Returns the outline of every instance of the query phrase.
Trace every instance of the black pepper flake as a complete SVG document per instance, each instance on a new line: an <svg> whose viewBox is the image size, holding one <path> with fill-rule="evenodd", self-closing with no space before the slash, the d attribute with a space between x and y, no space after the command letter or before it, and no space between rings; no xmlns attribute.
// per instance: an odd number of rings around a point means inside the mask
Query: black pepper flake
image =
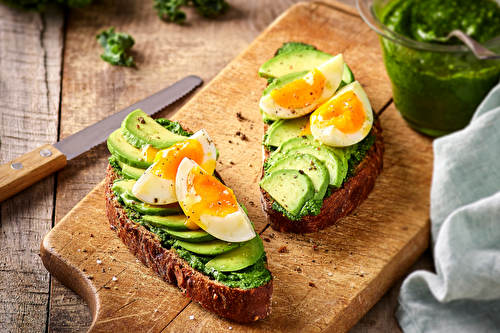
<svg viewBox="0 0 500 333"><path fill-rule="evenodd" d="M240 130L239 132L238 130L235 134L238 136L242 135L241 134Z"/></svg>
<svg viewBox="0 0 500 333"><path fill-rule="evenodd" d="M237 112L236 115L237 119L240 121L242 121L244 119L241 114L241 112Z"/></svg>
<svg viewBox="0 0 500 333"><path fill-rule="evenodd" d="M308 283L310 287L315 287L315 284L312 282L310 282Z"/></svg>
<svg viewBox="0 0 500 333"><path fill-rule="evenodd" d="M262 239L266 242L270 242L271 241L270 238L266 237Z"/></svg>
<svg viewBox="0 0 500 333"><path fill-rule="evenodd" d="M141 129L140 128L139 124L136 125L137 129Z"/></svg>
<svg viewBox="0 0 500 333"><path fill-rule="evenodd" d="M304 171L303 170L299 170L300 175L301 174L304 174Z"/></svg>
<svg viewBox="0 0 500 333"><path fill-rule="evenodd" d="M159 199L158 198L154 198L154 203L158 203Z"/></svg>
<svg viewBox="0 0 500 333"><path fill-rule="evenodd" d="M241 134L241 140L244 141L246 140L246 135L245 134Z"/></svg>
<svg viewBox="0 0 500 333"><path fill-rule="evenodd" d="M143 117L139 117L138 120L141 124L145 124L145 119Z"/></svg>

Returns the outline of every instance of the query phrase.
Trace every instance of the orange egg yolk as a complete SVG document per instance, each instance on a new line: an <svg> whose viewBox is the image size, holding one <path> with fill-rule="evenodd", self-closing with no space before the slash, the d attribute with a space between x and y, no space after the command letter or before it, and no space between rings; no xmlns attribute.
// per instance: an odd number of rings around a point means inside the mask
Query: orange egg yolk
<svg viewBox="0 0 500 333"><path fill-rule="evenodd" d="M300 128L301 130L300 134L299 135L299 136L303 136L310 135L311 133L310 125L310 121L308 121L305 125Z"/></svg>
<svg viewBox="0 0 500 333"><path fill-rule="evenodd" d="M348 91L330 102L322 105L312 114L311 119L317 127L324 128L332 125L342 132L347 134L351 134L355 133L361 129L365 121L366 117L362 103L352 91Z"/></svg>
<svg viewBox="0 0 500 333"><path fill-rule="evenodd" d="M152 163L154 160L156 155L159 151L160 150L156 148L149 144L143 147L142 146L141 153L142 155L147 162Z"/></svg>
<svg viewBox="0 0 500 333"><path fill-rule="evenodd" d="M271 92L271 96L276 103L282 107L289 109L294 109L306 107L316 102L320 98L326 83L325 77L318 69L312 69L312 83L305 79L304 78L295 80L279 89L276 89Z"/></svg>
<svg viewBox="0 0 500 333"><path fill-rule="evenodd" d="M202 164L204 155L202 146L199 141L193 139L189 139L173 145L167 149L159 151L154 160L155 164L151 171L154 174L159 177L167 179L175 179L178 167L182 160L187 157L193 160L198 164Z"/></svg>
<svg viewBox="0 0 500 333"><path fill-rule="evenodd" d="M193 200L194 204L189 207L184 206L186 215L188 216L188 219L198 224L203 228L200 221L200 215L204 213L214 216L223 217L238 211L238 204L235 196L232 190L223 185L218 179L204 171L201 167L195 165L188 175L187 184L188 193L194 193L196 200Z"/></svg>

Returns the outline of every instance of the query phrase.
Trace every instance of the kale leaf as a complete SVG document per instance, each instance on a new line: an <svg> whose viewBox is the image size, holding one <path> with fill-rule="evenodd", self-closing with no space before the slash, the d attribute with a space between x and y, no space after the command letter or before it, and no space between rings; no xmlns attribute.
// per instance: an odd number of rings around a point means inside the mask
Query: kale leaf
<svg viewBox="0 0 500 333"><path fill-rule="evenodd" d="M194 134L191 132L185 131L180 124L180 123L163 118L157 118L159 119L155 119L157 123L164 127L166 129L174 133L175 134L183 136L190 136Z"/></svg>
<svg viewBox="0 0 500 333"><path fill-rule="evenodd" d="M134 39L129 35L125 33L118 33L114 32L114 28L112 27L105 31L101 31L96 37L101 46L104 48L104 54L101 55L101 58L106 61L113 65L123 66L130 67L135 66L132 56L126 56L125 51L133 46L135 43Z"/></svg>
<svg viewBox="0 0 500 333"><path fill-rule="evenodd" d="M200 15L209 18L225 13L229 9L229 4L224 0L153 0L154 2L153 8L158 11L158 15L161 19L172 22L179 23L179 24L184 22L186 18L185 12L181 11L179 7L186 6L190 6L195 8Z"/></svg>
<svg viewBox="0 0 500 333"><path fill-rule="evenodd" d="M84 7L89 5L93 0L0 0L0 3L3 3L10 7L26 11L30 11L41 12L45 10L48 3L57 3L71 7Z"/></svg>
<svg viewBox="0 0 500 333"><path fill-rule="evenodd" d="M292 51L301 50L317 50L314 46L300 42L288 42L283 44L283 46L276 51L276 55Z"/></svg>

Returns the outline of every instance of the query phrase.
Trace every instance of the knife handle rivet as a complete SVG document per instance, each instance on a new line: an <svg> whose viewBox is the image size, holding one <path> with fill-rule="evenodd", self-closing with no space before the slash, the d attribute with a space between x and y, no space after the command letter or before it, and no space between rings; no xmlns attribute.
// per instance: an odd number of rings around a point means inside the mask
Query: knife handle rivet
<svg viewBox="0 0 500 333"><path fill-rule="evenodd" d="M40 155L43 157L48 157L52 155L52 152L51 151L47 149L44 149L40 151Z"/></svg>
<svg viewBox="0 0 500 333"><path fill-rule="evenodd" d="M23 165L20 163L16 163L18 162L14 163L11 166L11 168L15 170L19 170L23 168Z"/></svg>

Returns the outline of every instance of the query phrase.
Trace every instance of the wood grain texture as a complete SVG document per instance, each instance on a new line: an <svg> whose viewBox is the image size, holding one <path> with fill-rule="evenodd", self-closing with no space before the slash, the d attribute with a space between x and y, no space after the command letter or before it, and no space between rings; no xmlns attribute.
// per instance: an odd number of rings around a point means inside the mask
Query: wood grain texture
<svg viewBox="0 0 500 333"><path fill-rule="evenodd" d="M0 5L0 141L0 164L6 163L38 147L57 140L61 66L63 13L57 7L51 7L44 14L22 13ZM54 193L54 176L50 176L27 189L0 203L0 330L4 332L42 332L46 327L49 292L49 274L43 266L37 254L42 237L52 228ZM6 177L0 173L0 178Z"/></svg>
<svg viewBox="0 0 500 333"><path fill-rule="evenodd" d="M275 18L299 0L285 0L281 1L265 0L248 1L244 0L230 0L231 8L225 15L215 20L204 19L191 10L187 10L188 20L184 26L166 23L158 19L151 0L101 0L83 9L70 9L68 15L65 42L60 134L63 138L133 103L190 74L198 75L207 83L251 43ZM109 152L104 144L70 161L58 176L55 219L57 223L104 178ZM54 279L51 284L50 314L49 331L58 332L86 332L91 323L91 316L87 305L73 293ZM95 35L102 29L108 29L110 25L135 37L136 44L133 48L132 54L137 64L137 69L110 66L99 58L102 49L95 40ZM185 98L158 114L167 119L181 108L185 103Z"/></svg>
<svg viewBox="0 0 500 333"><path fill-rule="evenodd" d="M408 128L392 106L386 109L381 117L386 145L384 169L371 195L352 215L344 219L336 226L315 234L297 235L277 233L268 228L259 206L257 181L260 174L262 126L256 105L265 82L257 76L257 70L283 42L291 40L306 41L329 53L341 52L371 99L374 110L381 112L391 99L389 82L384 71L376 35L370 31L353 10L330 2L295 5L273 24L193 98L174 117L194 130L204 128L211 134L221 153L218 169L229 186L233 188L237 196L249 209L249 215L263 235L271 269L276 280L272 314L268 319L249 325L239 325L217 317L193 303L183 303L179 292L164 284L159 286L157 278L143 266L134 264L134 260L109 229L103 211L102 185L96 188L51 231L43 243L44 262L57 278L77 289L89 301L96 317L93 326L94 331L116 330L125 323L128 330L144 322L136 317L139 309L142 316L156 319L146 328L155 331L216 331L231 328L237 331L348 331L413 263L427 247L429 227L428 216L428 200L432 163L432 148L429 140L415 133ZM176 316L172 314L179 309L166 309L159 314L154 304L163 304L160 300L173 297L169 303L186 305ZM120 286L112 284L115 271L131 278L117 280L123 282ZM165 289L161 295L149 291L159 287ZM287 246L288 253L277 252L281 246ZM129 309L130 299L135 299L133 311ZM236 135L237 131L246 135L246 141ZM120 257L118 264L111 259ZM141 282L141 288L132 287Z"/></svg>

